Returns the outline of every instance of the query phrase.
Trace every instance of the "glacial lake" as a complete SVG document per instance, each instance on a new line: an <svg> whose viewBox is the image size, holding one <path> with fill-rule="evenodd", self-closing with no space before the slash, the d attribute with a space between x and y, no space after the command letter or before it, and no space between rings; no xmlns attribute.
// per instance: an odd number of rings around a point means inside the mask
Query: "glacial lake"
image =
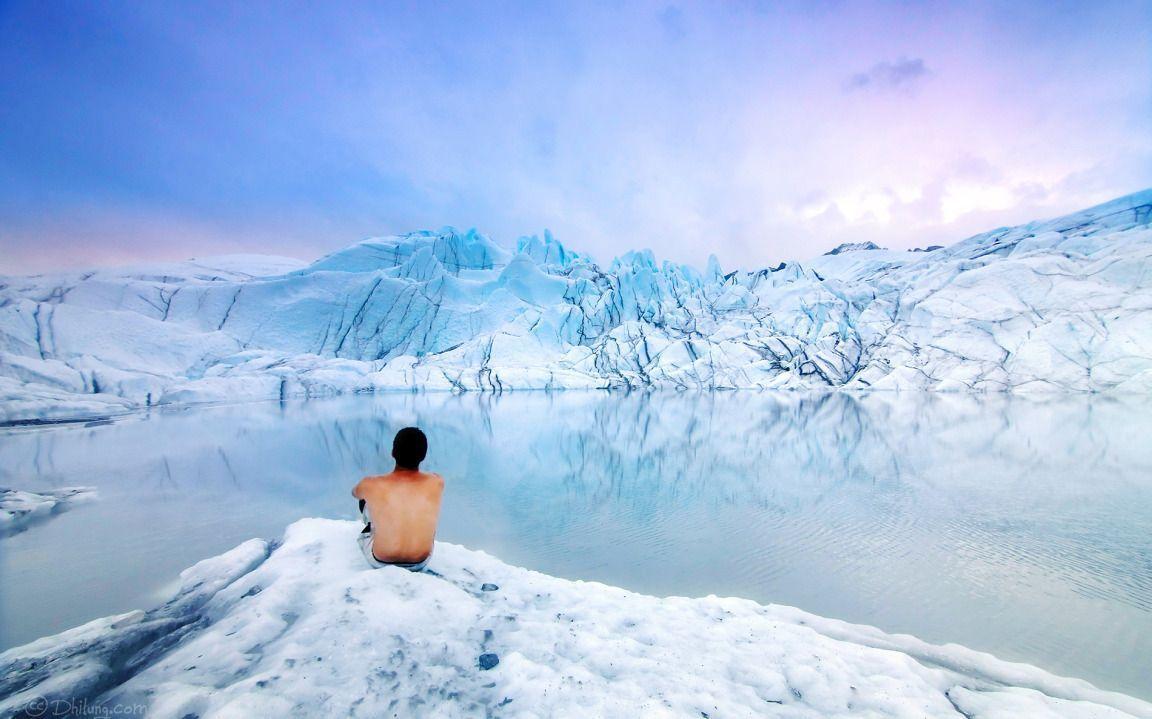
<svg viewBox="0 0 1152 719"><path fill-rule="evenodd" d="M99 497L0 541L0 649L107 615L152 606L172 590L181 569L253 536L277 538L288 523L303 516L356 517L350 488L363 475L388 470L392 435L400 426L419 424L431 438L428 466L448 481L439 539L489 551L509 563L568 578L595 580L655 595L731 595L787 605L936 642L954 642L1152 700L1152 412L1144 399L888 394L527 392L500 395L390 394L305 401L156 410L103 423L0 431L0 485L36 491L74 485L95 485Z"/></svg>

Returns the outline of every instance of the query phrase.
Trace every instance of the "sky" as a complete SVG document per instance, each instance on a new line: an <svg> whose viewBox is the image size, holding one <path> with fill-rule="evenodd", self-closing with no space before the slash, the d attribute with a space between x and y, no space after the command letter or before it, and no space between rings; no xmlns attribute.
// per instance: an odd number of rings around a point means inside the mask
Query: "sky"
<svg viewBox="0 0 1152 719"><path fill-rule="evenodd" d="M991 228L1069 212L1152 186L1152 2L1006 2L498 2L49 2L0 0L0 273L237 253L280 254L309 260L367 237L443 227L475 228L505 245L548 228L564 244L604 262L630 249L651 248L658 257L700 266L715 253L725 269L749 269L817 255L843 242L873 241L891 249L946 244Z"/></svg>

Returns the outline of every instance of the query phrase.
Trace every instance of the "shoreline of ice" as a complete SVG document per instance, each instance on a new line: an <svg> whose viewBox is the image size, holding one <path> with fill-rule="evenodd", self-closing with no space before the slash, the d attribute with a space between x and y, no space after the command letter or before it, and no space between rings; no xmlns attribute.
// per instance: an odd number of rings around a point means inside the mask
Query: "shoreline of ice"
<svg viewBox="0 0 1152 719"><path fill-rule="evenodd" d="M96 497L96 488L83 486L73 486L39 492L0 487L0 538L20 533L35 525L71 508L74 503L90 501Z"/></svg>
<svg viewBox="0 0 1152 719"><path fill-rule="evenodd" d="M104 618L0 653L0 713L19 715L33 700L99 707L143 707L149 717L268 716L302 712L332 716L392 713L449 716L560 716L573 715L742 716L767 713L782 716L1152 717L1149 702L955 645L934 646L912 637L816 616L794 608L730 598L656 598L593 582L569 581L505 564L485 553L439 542L427 575L367 568L353 540L359 526L349 521L306 519L291 524L279 542L252 540L185 570L177 596L159 608Z"/></svg>
<svg viewBox="0 0 1152 719"><path fill-rule="evenodd" d="M632 388L595 387L509 388L494 390L459 390L423 387L368 389L360 388L316 394L293 394L283 397L264 397L227 399L218 397L205 397L161 404L119 407L115 412L57 413L61 408L55 407L38 416L20 419L0 420L0 434L6 430L46 430L79 426L88 427L148 416L152 412L167 412L272 403L319 401L355 396L380 397L425 394L436 396L483 395L499 397L503 395L573 393L658 395L663 393L724 392L779 393L781 397L816 397L837 394L859 397L874 395L897 397L925 393L944 396L979 396L986 395L1041 400L1067 395L1108 398L1132 397L1131 393L1116 391L990 391L967 392L913 388L812 387L768 388L761 387L691 388L656 386Z"/></svg>

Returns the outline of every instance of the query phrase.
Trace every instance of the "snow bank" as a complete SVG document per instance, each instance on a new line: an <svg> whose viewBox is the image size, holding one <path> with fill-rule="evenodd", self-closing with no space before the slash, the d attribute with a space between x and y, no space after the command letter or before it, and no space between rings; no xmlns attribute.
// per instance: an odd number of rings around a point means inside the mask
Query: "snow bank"
<svg viewBox="0 0 1152 719"><path fill-rule="evenodd" d="M258 566L268 555L268 544L259 540L250 540L228 552L198 563L181 574L181 585L173 598L162 606L147 612L137 611L95 620L76 628L0 653L0 716L44 716L43 707L78 706L112 688L148 666L188 634L208 624L201 612L205 603L226 587ZM70 713L53 711L57 716Z"/></svg>
<svg viewBox="0 0 1152 719"><path fill-rule="evenodd" d="M65 510L75 503L93 499L96 495L95 489L90 487L67 487L59 489L38 493L0 487L0 537L19 533L36 523L47 520L54 515Z"/></svg>
<svg viewBox="0 0 1152 719"><path fill-rule="evenodd" d="M810 615L795 609L713 597L658 599L595 583L563 580L506 565L486 554L439 542L428 574L366 567L353 541L359 526L351 522L310 519L296 521L269 555L268 545L254 540L185 572L181 592L163 608L104 619L0 654L0 711L18 711L39 697L100 707L143 707L149 717L325 715L526 716L954 716L1152 717L1152 705L1025 665L1008 663L956 646L938 646Z"/></svg>
<svg viewBox="0 0 1152 719"><path fill-rule="evenodd" d="M929 389L944 391L1147 391L1152 373L1152 196L1152 189L1062 218L989 232L932 252L901 252L863 247L758 271L725 273L713 257L705 271L656 260L650 251L630 252L604 266L565 248L549 235L521 239L514 253L473 232L445 230L366 240L305 266L285 258L234 257L79 273L0 278L0 422L104 415L159 404L415 389L478 390L632 387L704 388Z"/></svg>

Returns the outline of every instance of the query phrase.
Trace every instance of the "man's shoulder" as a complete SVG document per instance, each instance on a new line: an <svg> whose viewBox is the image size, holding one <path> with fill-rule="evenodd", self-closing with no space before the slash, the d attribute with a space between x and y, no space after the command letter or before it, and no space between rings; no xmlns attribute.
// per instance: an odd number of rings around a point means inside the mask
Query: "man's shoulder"
<svg viewBox="0 0 1152 719"><path fill-rule="evenodd" d="M361 481L362 484L385 484L397 481L411 482L413 478L411 474L404 476L399 476L395 472L379 475L372 475L364 477ZM444 479L439 473L422 471L418 474L421 480L442 484L444 483Z"/></svg>

